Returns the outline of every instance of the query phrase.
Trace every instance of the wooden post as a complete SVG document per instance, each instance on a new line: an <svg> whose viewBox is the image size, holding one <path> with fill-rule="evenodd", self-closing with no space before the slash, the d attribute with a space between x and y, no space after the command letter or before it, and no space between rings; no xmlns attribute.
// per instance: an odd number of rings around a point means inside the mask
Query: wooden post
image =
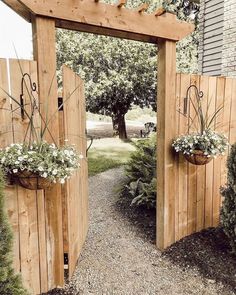
<svg viewBox="0 0 236 295"><path fill-rule="evenodd" d="M45 118L50 116L55 113L58 107L56 68L56 51L55 28L55 20L36 16L32 21L33 31L34 58L38 63L38 73L39 95L41 106L41 110ZM63 245L62 222L62 210L61 189L61 185L55 185L52 189L45 191L46 222L47 234L47 251L48 273L48 288L52 289L58 286L63 286L64 282L64 268ZM58 114L57 112L49 126L50 131L56 143L59 143L59 125ZM47 131L46 136L46 140L52 143L52 138Z"/></svg>
<svg viewBox="0 0 236 295"><path fill-rule="evenodd" d="M157 247L162 250L167 247L175 241L175 187L177 162L171 146L173 139L176 135L176 104L175 100L176 76L176 44L174 41L160 40L158 44L158 91L157 108L158 112L157 121L157 199Z"/></svg>

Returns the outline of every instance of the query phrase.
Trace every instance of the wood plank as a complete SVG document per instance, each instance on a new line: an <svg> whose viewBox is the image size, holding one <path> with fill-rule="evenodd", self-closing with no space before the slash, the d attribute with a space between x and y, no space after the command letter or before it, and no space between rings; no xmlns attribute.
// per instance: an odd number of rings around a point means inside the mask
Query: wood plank
<svg viewBox="0 0 236 295"><path fill-rule="evenodd" d="M33 40L34 50L34 57L38 63L39 96L41 105L41 111L46 119L47 114L54 114L57 109L58 104L57 99L57 94L56 67L55 31L55 21L44 18L37 17L33 19L33 32L34 36ZM46 238L47 242L48 280L48 288L52 289L58 286L64 286L64 268L63 245L62 220L62 212L61 185L53 185L52 189L45 191L46 209L46 226L47 234ZM49 125L49 128L56 143L59 143L58 112ZM48 132L44 138L51 143L52 139Z"/></svg>
<svg viewBox="0 0 236 295"><path fill-rule="evenodd" d="M196 230L199 231L204 228L204 215L205 209L204 211L205 205L205 195L206 175L206 167L204 166L198 166L197 169L197 215ZM209 77L207 76L201 76L200 81L200 90L203 91L204 95L202 102L204 112L206 113L206 112L208 97Z"/></svg>
<svg viewBox="0 0 236 295"><path fill-rule="evenodd" d="M187 235L187 215L188 193L188 164L182 154L180 154L179 157L179 165L178 169L179 179L179 230L179 238L181 238ZM181 82L180 111L183 112L184 106L184 99L186 95L187 90L190 85L190 76L186 74L181 74ZM179 117L179 135L182 134L186 134L188 130L188 119L184 116L180 114Z"/></svg>
<svg viewBox="0 0 236 295"><path fill-rule="evenodd" d="M236 111L236 79L234 79L233 82L232 96L231 107L230 125L229 131L230 130L229 140L231 144L235 143L236 141L236 115L235 117Z"/></svg>
<svg viewBox="0 0 236 295"><path fill-rule="evenodd" d="M12 119L11 114L9 110L11 109L10 100L8 96L5 92L9 92L9 84L8 77L7 60L5 59L0 59L0 104L1 108L5 108L7 110L0 109L0 147L3 148L7 146L13 142L12 125ZM19 248L20 250L19 241L19 228L18 209L18 205L17 190L16 186L6 185L4 192L6 197L6 208L12 228L14 236L13 247L13 263L14 269L17 273L20 272L20 255Z"/></svg>
<svg viewBox="0 0 236 295"><path fill-rule="evenodd" d="M27 190L19 186L17 187L18 203L19 226L20 248L20 257L22 278L27 289L36 294L41 293L40 284L40 275L39 252L38 227L37 216L37 205L36 192ZM24 73L33 74L32 75L32 80L37 82L36 71L30 72L30 61L26 61L13 59L9 61L9 68L11 84L11 93L14 98L19 101L21 90L21 81ZM13 113L14 125L14 131L15 135L14 137L15 141L20 143L23 142L28 123L28 119L23 120L20 116ZM24 103L29 104L30 100L29 96L25 90ZM19 106L15 103L12 103L13 109ZM26 82L29 88L29 81Z"/></svg>
<svg viewBox="0 0 236 295"><path fill-rule="evenodd" d="M180 199L179 190L179 173L176 173L175 190L176 194L175 195L175 239L176 241L180 239L179 232L179 197ZM176 77L176 111L180 109L181 91L181 74L177 74ZM179 134L179 118L180 114L177 114L176 126L177 134ZM180 154L176 153L176 156L177 172L179 168L179 155Z"/></svg>
<svg viewBox="0 0 236 295"><path fill-rule="evenodd" d="M176 77L176 46L175 42L169 41L162 41L158 43L158 96L157 103L159 112L157 128L158 140L157 165L158 176L157 179L157 245L159 249L164 249L175 241L175 193L173 189L175 186L176 165L175 154L171 146L173 140L176 136L176 109L168 107L173 104L175 105Z"/></svg>
<svg viewBox="0 0 236 295"><path fill-rule="evenodd" d="M188 190L187 211L187 234L190 234L196 232L197 204L197 168L196 166L189 163L188 164ZM200 79L200 76L195 75L191 75L190 82L191 85L195 85L199 90ZM190 109L190 115L194 120L196 122L195 113L192 107ZM197 123L196 123L196 127L195 126L190 124L191 126L189 130L190 134L192 132L196 132ZM191 97L195 97L195 90L192 89L190 93Z"/></svg>
<svg viewBox="0 0 236 295"><path fill-rule="evenodd" d="M220 190L219 189L222 184L221 181L221 162L224 160L220 157L218 157L218 158L214 160L214 165L213 176L214 174L213 183L213 226L217 226L219 223L219 215L221 200ZM224 104L225 88L225 83L226 79L223 77L218 77L217 80L217 86L216 93L217 91L215 106L216 104L216 109L217 109ZM221 132L222 132L223 112L224 111L221 111L215 121L215 130Z"/></svg>
<svg viewBox="0 0 236 295"><path fill-rule="evenodd" d="M87 225L88 211L87 206L88 196L86 188L88 175L86 173L85 169L87 166L86 158L81 161L81 166L67 183L66 187L67 209L68 236L69 256L69 275L70 279L73 274L87 234ZM63 70L63 96L65 102L69 97L69 99L64 106L65 138L69 141L70 144L74 144L77 150L85 155L86 151L84 148L86 140L85 129L85 124L86 120L85 116L86 112L84 94L84 89L82 80L70 69L64 65ZM73 128L73 133L70 132Z"/></svg>
<svg viewBox="0 0 236 295"><path fill-rule="evenodd" d="M213 182L214 172L214 164L212 160L211 162L206 165L206 177L205 198L205 228L213 226L213 186L214 180ZM208 112L208 116L212 117L212 116L216 109L216 103L217 83L217 78L215 77L209 77L209 81L208 100L209 109ZM213 129L214 127L214 123L212 127Z"/></svg>
<svg viewBox="0 0 236 295"><path fill-rule="evenodd" d="M85 25L89 25L93 31L95 27L98 34L104 34L104 29L109 31L113 37L117 37L117 33L123 38L133 39L132 38L135 33L141 42L143 41L143 37L153 37L156 43L158 38L160 38L177 41L189 35L194 29L193 25L173 18L171 14L167 13L161 16L157 17L153 14L140 14L138 11L125 9L120 9L115 5L110 5L98 2L96 3L92 0L83 1L75 0L53 0L47 3L43 0L36 0L32 2L31 0L21 0L21 3L24 4L33 15L39 15L45 17L50 17L60 21L60 26L64 25L63 29L68 29L67 22L73 22L76 30L83 31ZM12 7L14 9L13 4Z"/></svg>

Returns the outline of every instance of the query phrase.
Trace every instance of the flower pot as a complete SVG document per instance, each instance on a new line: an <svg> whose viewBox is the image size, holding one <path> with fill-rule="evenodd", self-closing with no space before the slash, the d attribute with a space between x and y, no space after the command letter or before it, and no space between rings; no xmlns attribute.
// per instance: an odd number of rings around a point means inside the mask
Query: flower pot
<svg viewBox="0 0 236 295"><path fill-rule="evenodd" d="M44 178L38 175L28 171L24 171L14 174L13 178L14 178L16 183L21 186L27 189L31 190L35 190L48 189L52 185L52 181L50 179Z"/></svg>
<svg viewBox="0 0 236 295"><path fill-rule="evenodd" d="M184 154L185 159L189 162L195 165L205 165L211 161L212 159L212 157L206 157L208 156L204 155L204 152L200 150L196 150L190 155Z"/></svg>

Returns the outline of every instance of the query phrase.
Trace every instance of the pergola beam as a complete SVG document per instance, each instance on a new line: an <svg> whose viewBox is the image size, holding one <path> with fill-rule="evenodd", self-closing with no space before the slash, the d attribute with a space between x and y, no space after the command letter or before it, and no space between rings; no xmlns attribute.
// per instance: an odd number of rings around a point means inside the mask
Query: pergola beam
<svg viewBox="0 0 236 295"><path fill-rule="evenodd" d="M156 43L159 38L178 41L188 35L194 30L194 26L188 23L179 21L169 13L166 13L157 18L155 14L139 13L143 12L145 7L141 10L120 9L117 4L113 5L104 4L94 0L52 0L48 1L44 0L2 0L4 2L22 16L27 17L28 21L31 21L32 16L40 16L52 18L56 20L56 26L66 29L72 29L79 31L86 31L83 29L89 27L98 34L103 34L108 31L108 35L111 36L149 42ZM124 2L121 0L120 4Z"/></svg>

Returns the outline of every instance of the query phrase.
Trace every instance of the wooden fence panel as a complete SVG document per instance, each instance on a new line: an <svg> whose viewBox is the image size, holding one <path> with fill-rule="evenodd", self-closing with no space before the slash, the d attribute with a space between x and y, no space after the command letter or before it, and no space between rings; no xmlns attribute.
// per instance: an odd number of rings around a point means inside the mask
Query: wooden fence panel
<svg viewBox="0 0 236 295"><path fill-rule="evenodd" d="M21 265L20 269L25 287L36 294L40 292L40 275L39 252L38 226L37 213L37 195L36 191L30 191L18 186L17 189L18 206L19 226L20 248L20 257ZM28 73L32 76L32 81L37 81L37 76L35 71L31 72L31 64L36 63L34 62L26 61L10 60L9 65L9 69L11 85L11 94L15 99L19 101L21 90L21 79L24 73ZM13 113L14 142L19 143L23 142L27 126L28 120L27 118L23 120L20 115L20 110ZM30 101L27 91L26 86L30 89L28 80L25 80L24 90L24 103L29 105ZM12 100L12 106L14 110L20 107Z"/></svg>
<svg viewBox="0 0 236 295"><path fill-rule="evenodd" d="M87 180L88 178L86 152L87 143L85 131L86 119L86 113L84 91L83 81L72 70L65 66L63 68L63 99L65 103L63 108L64 110L64 119L65 137L69 142L70 144L74 144L84 157L81 161L81 167L71 178L66 185L65 200L65 204L67 204L67 211L65 209L63 218L68 225L67 229L67 233L63 233L66 238L68 246L69 274L69 278L73 274L87 234L88 222L88 184Z"/></svg>
<svg viewBox="0 0 236 295"><path fill-rule="evenodd" d="M178 164L178 171L177 175L178 183L176 195L178 207L175 208L175 223L176 240L187 235L205 228L218 225L221 202L220 190L220 186L225 184L227 171L226 166L227 155L215 159L205 166L195 166L185 161L180 154ZM231 144L236 141L236 121L235 117L236 109L236 79L221 77L211 77L205 76L177 74L176 97L176 106L180 106L182 111L183 103L188 87L193 84L197 86L204 94L202 102L206 113L211 114L222 105L224 105L223 110L215 120L214 124L216 130L225 134L229 139ZM176 124L177 134L182 134L187 133L187 123L185 118L179 112ZM191 96L195 95L190 92Z"/></svg>

